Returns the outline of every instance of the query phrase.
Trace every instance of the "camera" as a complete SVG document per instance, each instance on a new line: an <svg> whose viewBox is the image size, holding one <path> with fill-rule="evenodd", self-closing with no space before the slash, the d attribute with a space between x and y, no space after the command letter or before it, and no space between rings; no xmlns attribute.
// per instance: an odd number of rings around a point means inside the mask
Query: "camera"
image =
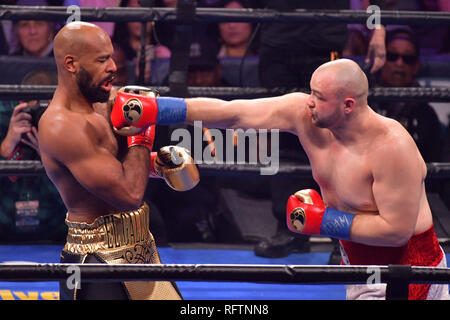
<svg viewBox="0 0 450 320"><path fill-rule="evenodd" d="M43 113L44 113L48 106L48 102L43 101L39 101L39 102L33 105L27 107L22 110L22 112L30 114L32 117L31 122L32 126L36 127L37 128L38 127L38 123Z"/></svg>

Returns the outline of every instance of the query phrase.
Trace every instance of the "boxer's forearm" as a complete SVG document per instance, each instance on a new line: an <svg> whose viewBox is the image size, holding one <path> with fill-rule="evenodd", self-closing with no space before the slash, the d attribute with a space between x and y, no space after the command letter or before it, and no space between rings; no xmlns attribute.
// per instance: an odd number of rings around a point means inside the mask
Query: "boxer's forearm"
<svg viewBox="0 0 450 320"><path fill-rule="evenodd" d="M236 109L231 106L229 102L223 100L211 98L192 98L190 99L186 99L187 109L186 118L186 122L193 125L195 121L202 121L202 125L205 127L218 128L231 128L236 125L239 116Z"/></svg>
<svg viewBox="0 0 450 320"><path fill-rule="evenodd" d="M397 247L406 244L413 234L414 229L409 227L409 224L405 223L400 225L384 219L381 215L363 214L358 214L354 217L350 232L350 240L354 242L375 246L382 246Z"/></svg>
<svg viewBox="0 0 450 320"><path fill-rule="evenodd" d="M137 147L131 147L127 153L122 164L122 184L128 192L128 193L128 198L124 205L128 205L127 200L136 207L140 206L146 189L150 167L150 154L146 147L142 146ZM120 201L120 197L118 197L117 201Z"/></svg>
<svg viewBox="0 0 450 320"><path fill-rule="evenodd" d="M202 121L202 125L209 128L254 129L278 129L282 131L293 131L295 127L296 110L302 102L301 98L303 94L296 93L278 97L254 99L243 99L228 101L218 99L204 98L194 98L185 100L187 105L186 122L192 125L194 121Z"/></svg>

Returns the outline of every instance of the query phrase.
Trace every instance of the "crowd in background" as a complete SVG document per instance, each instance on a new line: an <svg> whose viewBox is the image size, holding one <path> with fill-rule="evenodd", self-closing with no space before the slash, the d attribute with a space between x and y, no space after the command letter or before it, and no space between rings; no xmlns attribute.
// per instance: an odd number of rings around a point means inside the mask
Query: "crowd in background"
<svg viewBox="0 0 450 320"><path fill-rule="evenodd" d="M310 25L304 25L285 31L260 24L230 22L226 23L196 23L193 27L187 82L187 86L237 86L224 76L223 63L225 59L255 59L260 62L258 83L265 87L309 87L307 82L313 70L306 68L330 59L328 48L322 48L323 44L334 40L338 57L366 57L371 47L372 31L365 25L344 25L333 29L331 34L327 26L310 31ZM256 253L265 256L285 255L305 245L305 240L286 233L283 216L286 195L307 185L314 187L314 181L308 179L302 182L295 180L285 181L274 179L256 180L241 178L222 178L203 177L197 189L181 194L171 191L160 181L150 181L146 198L154 211L151 229L160 244L179 241L234 241L219 237L217 214L226 204L220 197L220 188L236 188L245 196L257 201L262 198L272 200L274 216L279 220L277 235L273 240L258 243ZM63 241L65 236L65 208L48 177L0 177L1 184L0 215L0 241L48 240ZM387 25L385 40L385 61L377 72L367 72L373 87L417 87L422 61L431 55L450 55L450 27L429 25L403 26ZM114 84L118 86L133 84L139 78L141 55L145 52L144 84L152 86L153 62L162 59L169 60L176 49L175 24L167 22L147 23L145 50L141 48L142 24L138 22L120 23L98 23L111 37L115 50L113 58L117 66L118 74ZM450 128L430 104L419 102L380 102L370 105L379 113L397 120L404 125L416 142L425 162L450 162ZM0 20L0 56L53 57L53 37L62 25L55 22L27 20L19 21ZM0 101L0 159L39 159L39 148L36 139L36 128L21 110L38 102ZM136 0L21 0L15 1L7 0L1 4L22 5L101 7L140 7L152 3L156 7L177 7L177 0L140 1ZM300 8L307 2L307 8L320 9L320 4L310 1L273 1L239 0L199 0L196 7L229 8L271 8L280 9L294 7ZM384 0L385 10L450 11L450 2L443 0ZM282 160L304 163L306 159L296 137L285 135L280 142ZM47 70L29 75L21 84L57 85L56 75ZM450 181L430 181L427 187L429 192L438 193L445 204L450 208ZM370 0L349 0L345 1L326 1L334 8L364 10L370 4ZM156 147L170 144L169 136L177 126L158 128ZM285 67L298 74L298 79L291 79ZM158 80L157 85L167 85L170 80L166 77ZM283 47L285 39L288 47Z"/></svg>

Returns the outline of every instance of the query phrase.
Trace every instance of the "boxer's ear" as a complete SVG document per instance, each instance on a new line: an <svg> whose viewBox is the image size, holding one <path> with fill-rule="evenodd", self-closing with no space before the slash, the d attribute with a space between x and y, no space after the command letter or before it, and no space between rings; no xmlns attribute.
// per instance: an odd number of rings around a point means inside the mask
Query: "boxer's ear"
<svg viewBox="0 0 450 320"><path fill-rule="evenodd" d="M71 55L66 55L64 58L64 65L67 70L72 73L74 73L77 71L76 60L75 62L75 57Z"/></svg>
<svg viewBox="0 0 450 320"><path fill-rule="evenodd" d="M344 108L344 113L347 114L351 113L356 105L356 100L352 98L345 98L344 103L345 107Z"/></svg>

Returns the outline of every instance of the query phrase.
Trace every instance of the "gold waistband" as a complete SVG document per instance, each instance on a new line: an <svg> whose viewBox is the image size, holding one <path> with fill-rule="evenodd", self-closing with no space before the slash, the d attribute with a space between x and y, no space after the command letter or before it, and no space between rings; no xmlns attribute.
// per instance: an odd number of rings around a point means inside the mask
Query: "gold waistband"
<svg viewBox="0 0 450 320"><path fill-rule="evenodd" d="M83 263L88 254L93 254L103 262L109 264L161 264L161 262L153 236L149 229L149 209L148 204L144 203L138 210L123 212L102 216L96 219L93 223L71 222L66 219L66 223L69 229L66 244L63 250L73 254L78 254L83 256ZM182 298L171 282L163 281L138 281L136 282L124 282L125 287L130 298L140 300L148 299L159 300L163 299L178 300ZM73 295L76 299L76 290Z"/></svg>
<svg viewBox="0 0 450 320"><path fill-rule="evenodd" d="M149 209L148 204L144 203L138 210L117 213L103 216L97 218L91 223L66 221L68 228L67 242L65 248L68 252L83 254L96 252L99 250L108 250L117 249L146 242L153 239L149 229Z"/></svg>

